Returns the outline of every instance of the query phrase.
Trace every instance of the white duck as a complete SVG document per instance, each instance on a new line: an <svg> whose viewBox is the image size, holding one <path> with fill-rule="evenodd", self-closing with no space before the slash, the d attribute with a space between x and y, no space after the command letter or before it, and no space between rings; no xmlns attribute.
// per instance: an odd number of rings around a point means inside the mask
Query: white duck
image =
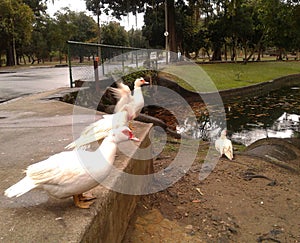
<svg viewBox="0 0 300 243"><path fill-rule="evenodd" d="M220 139L219 137L215 142L215 147L216 149L220 154L221 157L223 154L230 160L234 159L233 158L233 151L232 142L226 137L227 133L226 129L225 131L224 129L221 133Z"/></svg>
<svg viewBox="0 0 300 243"><path fill-rule="evenodd" d="M91 124L87 127L83 131L78 139L66 146L67 150L68 149L83 147L93 142L103 139L111 129L116 128L123 126L130 126L129 122L138 116L144 105L144 100L141 88L141 86L148 83L143 78L135 79L134 88L134 93L132 97L129 87L121 82L118 84L118 88L110 88L114 94L119 100L116 105L115 109L115 113L110 115L104 115L103 118Z"/></svg>
<svg viewBox="0 0 300 243"><path fill-rule="evenodd" d="M145 84L149 84L149 82L146 82L142 77L137 79L136 79L134 83L134 89L133 94L132 96L129 87L123 83L122 82L118 84L118 88L111 88L115 96L118 100L118 101L115 108L115 113L121 111L122 111L124 106L128 105L133 108L133 112L134 112L132 119L132 120L138 116L144 106L144 98L142 92L141 86Z"/></svg>
<svg viewBox="0 0 300 243"><path fill-rule="evenodd" d="M133 119L137 117L140 113L142 109L144 106L144 99L142 91L141 86L145 84L149 84L149 82L146 82L143 78L139 78L138 80L137 78L134 84L133 101L134 112L135 112Z"/></svg>
<svg viewBox="0 0 300 243"><path fill-rule="evenodd" d="M61 199L73 196L75 205L81 208L88 208L93 202L89 201L95 198L86 198L81 194L97 186L103 180L107 177L114 162L117 148L117 144L123 141L134 139L134 137L131 131L128 127L121 127L110 132L96 151L92 152L81 150L65 151L51 156L47 159L29 166L27 168L25 177L17 183L6 190L4 194L8 197L18 197L35 188L39 188L44 190L53 197Z"/></svg>

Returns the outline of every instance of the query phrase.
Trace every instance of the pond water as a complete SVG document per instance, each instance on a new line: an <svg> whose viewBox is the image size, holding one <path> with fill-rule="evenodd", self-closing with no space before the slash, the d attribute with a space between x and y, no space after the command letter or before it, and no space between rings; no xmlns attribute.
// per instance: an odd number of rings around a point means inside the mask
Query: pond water
<svg viewBox="0 0 300 243"><path fill-rule="evenodd" d="M259 96L231 102L225 105L226 118L227 122L227 128L229 132L229 138L233 141L247 146L260 139L268 137L287 138L296 137L300 137L300 87L289 87L274 91L273 91L263 96ZM201 117L199 117L197 126L195 126L195 121L191 121L187 117L183 126L177 128L178 133L185 133L196 138L204 138L217 136L222 128L214 126Z"/></svg>
<svg viewBox="0 0 300 243"><path fill-rule="evenodd" d="M228 119L227 124L228 129L233 132L232 137L231 137L233 141L241 143L247 146L259 139L270 137L282 138L299 137L300 133L300 91L299 87L290 87L274 91L262 97L252 97L254 98L244 100L238 103L231 103L226 106L226 114Z"/></svg>

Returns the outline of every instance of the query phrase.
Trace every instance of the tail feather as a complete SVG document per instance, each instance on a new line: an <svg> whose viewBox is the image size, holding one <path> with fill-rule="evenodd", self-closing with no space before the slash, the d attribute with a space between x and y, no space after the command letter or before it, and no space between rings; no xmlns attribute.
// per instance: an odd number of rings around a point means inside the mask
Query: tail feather
<svg viewBox="0 0 300 243"><path fill-rule="evenodd" d="M37 187L30 178L26 177L24 178L12 186L5 190L4 195L10 198L14 197L18 197L24 194Z"/></svg>

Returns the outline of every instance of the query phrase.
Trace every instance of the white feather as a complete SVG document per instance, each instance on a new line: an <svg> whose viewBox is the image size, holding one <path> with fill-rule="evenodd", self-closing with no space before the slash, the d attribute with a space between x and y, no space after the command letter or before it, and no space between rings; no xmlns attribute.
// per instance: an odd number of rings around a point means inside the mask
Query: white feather
<svg viewBox="0 0 300 243"><path fill-rule="evenodd" d="M83 193L95 187L104 179L108 176L115 158L118 143L132 138L130 134L126 135L123 131L131 131L127 128L122 127L117 129L118 133L113 133L106 137L99 148L95 152L91 152L82 150L65 151L51 156L47 159L29 166L27 168L25 177L14 185L7 189L4 194L8 197L18 197L35 188L39 188L45 190L52 196L58 198L64 198Z"/></svg>
<svg viewBox="0 0 300 243"><path fill-rule="evenodd" d="M10 198L14 197L18 197L33 189L37 187L37 186L29 177L25 177L20 181L6 190L4 194L8 197Z"/></svg>
<svg viewBox="0 0 300 243"><path fill-rule="evenodd" d="M124 106L125 105L130 103L133 101L133 97L132 97L130 88L126 85L123 83L121 82L117 84L118 88L110 88L114 95L118 100L117 104L116 104L114 112L116 113L122 111Z"/></svg>
<svg viewBox="0 0 300 243"><path fill-rule="evenodd" d="M233 150L232 143L226 136L226 130L223 130L221 133L220 139L219 137L215 142L215 147L216 149L220 154L221 157L224 154L228 159L232 160L233 158Z"/></svg>

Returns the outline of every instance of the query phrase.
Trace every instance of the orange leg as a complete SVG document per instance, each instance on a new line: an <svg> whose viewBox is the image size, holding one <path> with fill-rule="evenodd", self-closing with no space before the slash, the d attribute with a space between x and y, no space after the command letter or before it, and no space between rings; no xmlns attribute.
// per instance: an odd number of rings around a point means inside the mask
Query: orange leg
<svg viewBox="0 0 300 243"><path fill-rule="evenodd" d="M131 131L135 130L134 129L132 122L133 121L129 121L128 126Z"/></svg>
<svg viewBox="0 0 300 243"><path fill-rule="evenodd" d="M90 208L90 206L95 202L90 200L96 199L94 198L96 197L92 197L86 196L88 197L83 196L83 194L79 194L77 195L73 195L73 198L75 206L79 207L80 208L86 209Z"/></svg>
<svg viewBox="0 0 300 243"><path fill-rule="evenodd" d="M90 193L86 193L85 195L81 194L77 195L79 196L79 200L82 201L88 201L96 199L97 198Z"/></svg>

